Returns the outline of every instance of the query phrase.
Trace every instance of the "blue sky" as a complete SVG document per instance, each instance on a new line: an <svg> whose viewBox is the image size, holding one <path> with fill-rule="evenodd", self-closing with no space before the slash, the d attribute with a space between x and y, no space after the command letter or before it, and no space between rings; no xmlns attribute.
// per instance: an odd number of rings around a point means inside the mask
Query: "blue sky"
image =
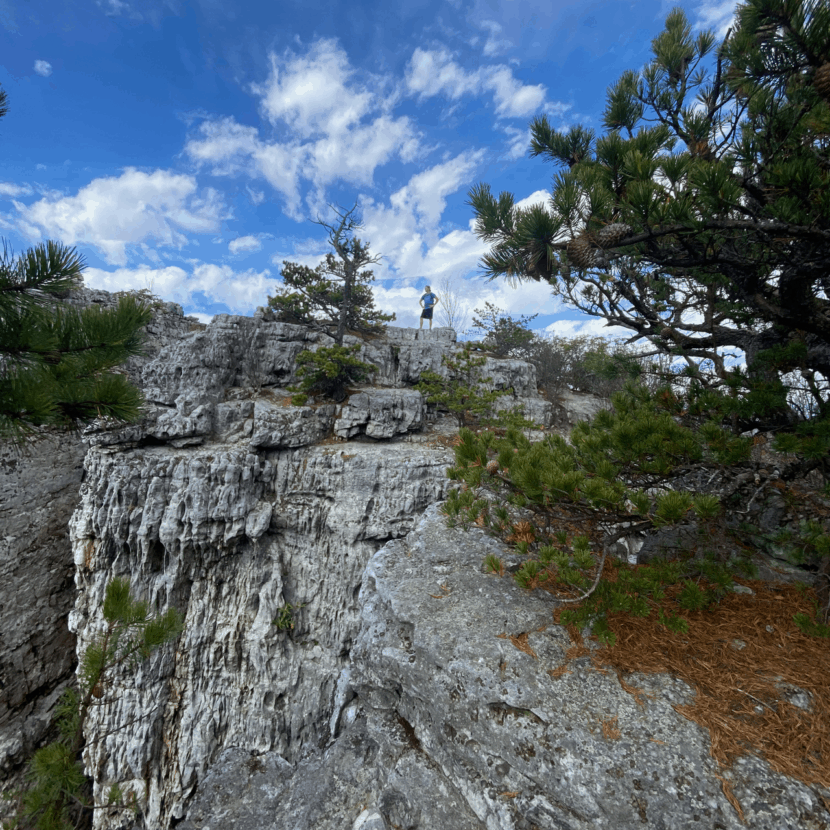
<svg viewBox="0 0 830 830"><path fill-rule="evenodd" d="M334 218L326 204L361 205L364 228L359 234L382 259L374 268L377 305L398 315L395 325L417 325L422 286L451 278L469 310L490 301L514 316L539 314L532 327L562 334L602 332L603 324L563 308L544 285L489 282L480 277L479 259L488 249L472 232L473 214L466 202L470 186L482 181L527 203L544 200L554 168L528 156L530 119L546 113L557 128L579 123L599 128L606 88L627 68L641 68L672 4L658 0L545 0L410 1L341 3L221 0L0 0L0 83L9 97L9 114L0 121L0 233L17 253L49 238L76 247L86 258L85 284L113 291L144 287L206 320L214 313L251 314L276 288L283 259L315 266L328 250L325 231L311 220ZM726 32L736 0L680 2L694 26Z"/></svg>

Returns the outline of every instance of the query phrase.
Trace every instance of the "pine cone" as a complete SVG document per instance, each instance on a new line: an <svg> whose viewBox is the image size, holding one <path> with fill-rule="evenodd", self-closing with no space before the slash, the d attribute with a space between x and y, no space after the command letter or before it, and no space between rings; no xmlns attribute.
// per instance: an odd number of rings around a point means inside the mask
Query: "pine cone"
<svg viewBox="0 0 830 830"><path fill-rule="evenodd" d="M830 62L826 62L820 67L816 71L814 78L813 84L816 91L824 100L830 103Z"/></svg>
<svg viewBox="0 0 830 830"><path fill-rule="evenodd" d="M587 236L583 235L570 241L567 245L566 250L569 258L573 264L580 268L585 269L590 268L594 265L595 259L595 252L591 249L591 244Z"/></svg>
<svg viewBox="0 0 830 830"><path fill-rule="evenodd" d="M498 461L494 459L488 462L486 466L486 469L489 474L493 475L497 473L499 469Z"/></svg>
<svg viewBox="0 0 830 830"><path fill-rule="evenodd" d="M614 223L601 228L596 235L596 241L601 248L610 248L615 246L624 238L632 232L632 228L628 225L624 223Z"/></svg>
<svg viewBox="0 0 830 830"><path fill-rule="evenodd" d="M100 684L96 684L92 690L92 694L96 699L100 699L104 694L103 688Z"/></svg>

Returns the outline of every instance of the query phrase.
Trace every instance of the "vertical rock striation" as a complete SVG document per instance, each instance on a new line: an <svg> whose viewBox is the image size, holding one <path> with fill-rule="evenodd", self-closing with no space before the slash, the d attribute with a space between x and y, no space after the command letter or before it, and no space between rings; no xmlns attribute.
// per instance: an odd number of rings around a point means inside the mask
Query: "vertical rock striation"
<svg viewBox="0 0 830 830"><path fill-rule="evenodd" d="M0 446L0 629L3 633L0 642L0 786L14 782L17 772L47 735L55 703L63 688L71 681L75 664L75 637L67 628L67 619L75 598L72 557L68 528L69 520L76 506L83 473L83 461L87 447L78 433L57 432L39 435L20 447ZM193 329L201 327L195 319L183 317L181 306L171 303L161 303L147 328L146 355L131 359L128 368L133 379L138 381L142 366L165 346L177 341ZM71 293L65 302L77 306L114 306L118 299L108 292L83 289Z"/></svg>
<svg viewBox="0 0 830 830"><path fill-rule="evenodd" d="M292 406L286 388L294 379L298 352L330 343L331 339L302 327L277 322L262 310L252 318L219 316L207 327L168 345L141 369L140 381L150 408L142 423L118 429L90 428L85 480L71 526L78 598L70 620L81 653L101 625L100 608L107 583L115 576L129 576L134 591L160 611L175 605L185 616L185 629L174 651L163 651L138 670L115 679L90 721L85 759L99 799L113 781L123 783L141 795L147 827L165 828L184 815L188 800L217 757L234 746L261 754L274 753L289 763L318 754L331 738L331 722L346 693L350 651L360 626L358 599L368 559L387 541L405 536L426 508L445 497L450 450L421 434L428 414L421 394L409 387L425 368L443 372L442 354L457 348L452 330L399 330L361 345L361 357L378 367L371 386L361 385L343 405ZM494 361L492 382L533 403L544 417L548 410L536 394L533 368L519 361Z"/></svg>

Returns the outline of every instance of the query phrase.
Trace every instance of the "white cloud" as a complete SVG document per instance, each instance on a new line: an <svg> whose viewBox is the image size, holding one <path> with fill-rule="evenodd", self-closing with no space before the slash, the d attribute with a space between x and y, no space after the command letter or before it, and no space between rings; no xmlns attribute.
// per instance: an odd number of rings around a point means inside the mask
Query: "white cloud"
<svg viewBox="0 0 830 830"><path fill-rule="evenodd" d="M230 253L235 254L242 252L251 252L260 250L262 246L261 242L256 236L250 236L239 237L231 241L228 246Z"/></svg>
<svg viewBox="0 0 830 830"><path fill-rule="evenodd" d="M230 266L190 260L187 269L179 266L122 268L111 271L90 267L83 272L86 286L111 291L118 291L147 288L158 296L185 306L201 303L201 294L214 302L225 304L233 313L249 314L258 306L266 304L267 298L279 284L268 269L259 272L252 269L237 272Z"/></svg>
<svg viewBox="0 0 830 830"><path fill-rule="evenodd" d="M34 65L34 71L39 75L43 77L49 77L52 73L52 67L50 63L46 61L42 60L35 60Z"/></svg>
<svg viewBox="0 0 830 830"><path fill-rule="evenodd" d="M255 190L248 186L246 186L246 190L253 205L257 206L263 202L265 198L265 193L262 191Z"/></svg>
<svg viewBox="0 0 830 830"><path fill-rule="evenodd" d="M407 66L405 83L410 92L418 94L422 97L429 97L442 93L452 99L457 99L466 94L475 94L481 90L480 71L468 73L453 60L449 51L445 49L433 50L425 50L418 47L413 53Z"/></svg>
<svg viewBox="0 0 830 830"><path fill-rule="evenodd" d="M608 326L603 318L597 318L582 316L575 319L559 319L548 325L544 330L546 334L559 337L570 338L585 336L600 336L608 338L629 338L634 333L625 328L616 326Z"/></svg>
<svg viewBox="0 0 830 830"><path fill-rule="evenodd" d="M0 197L12 197L24 195L31 195L33 191L29 185L18 185L8 182L0 182Z"/></svg>
<svg viewBox="0 0 830 830"><path fill-rule="evenodd" d="M512 70L508 67L502 66L493 69L489 72L483 82L485 87L493 91L497 115L512 117L522 117L530 115L537 111L545 101L546 88L542 85L524 85L513 77Z"/></svg>
<svg viewBox="0 0 830 830"><path fill-rule="evenodd" d="M186 143L185 152L198 164L212 164L212 175L233 175L250 164L250 159L259 149L261 145L256 128L239 124L231 117L213 120L204 120L199 126L198 130L201 135L200 139L191 139Z"/></svg>
<svg viewBox="0 0 830 830"><path fill-rule="evenodd" d="M350 67L348 57L334 39L320 39L311 45L306 56L286 56L281 59L274 54L270 54L271 72L265 84L253 84L250 90L261 97L261 105L266 116L273 125L277 126L284 122L293 133L305 139L318 134L341 134L357 123L374 108L375 95L364 86L352 82L354 70Z"/></svg>
<svg viewBox="0 0 830 830"><path fill-rule="evenodd" d="M487 301L515 319L539 313L550 314L557 312L560 308L558 301L553 297L549 285L538 283L526 283L515 289L503 282L489 282L481 278L469 277L455 282L462 304L472 319L472 311L484 308ZM419 300L425 284L429 283L441 299L437 277L427 275L409 285L388 287L374 283L373 290L378 307L387 313L394 312L397 318L394 326L415 327L419 325L420 311ZM434 325L441 325L440 301L436 311Z"/></svg>
<svg viewBox="0 0 830 830"><path fill-rule="evenodd" d="M514 206L519 209L526 209L539 203L549 209L551 195L548 191L542 190L538 190L523 199L516 202Z"/></svg>
<svg viewBox="0 0 830 830"><path fill-rule="evenodd" d="M492 56L507 49L512 45L511 41L499 37L502 31L502 26L497 22L490 20L482 20L479 25L489 33L483 49L483 54L488 57Z"/></svg>
<svg viewBox="0 0 830 830"><path fill-rule="evenodd" d="M484 150L466 152L414 175L407 184L392 194L387 205L374 201L369 195L361 194L364 227L360 235L371 241L372 250L386 256L375 269L376 275L403 278L409 280L426 275L432 276L461 267L466 271L473 267L484 249L470 231L452 231L439 237L438 227L448 195L467 185L484 156Z"/></svg>
<svg viewBox="0 0 830 830"><path fill-rule="evenodd" d="M546 88L543 84L525 85L516 79L511 68L505 65L481 67L469 72L457 63L447 49L425 50L419 47L415 49L407 66L405 82L409 92L424 98L442 94L454 101L465 95L480 95L488 91L492 93L497 115L505 117L527 117L540 109L545 103ZM546 104L548 109L561 112L568 108L563 103Z"/></svg>
<svg viewBox="0 0 830 830"><path fill-rule="evenodd" d="M408 117L393 118L389 113L392 100L381 93L386 80L363 74L358 78L344 51L332 39L321 39L312 44L304 56L287 53L280 57L271 53L269 76L264 83L251 85L252 92L260 97L263 115L275 129L277 139L262 138L257 129L239 124L232 118L205 120L185 146L185 151L199 166L210 164L214 175L231 175L241 172L266 179L285 198L287 214L300 220L300 183L304 180L312 185L309 204L325 204L324 189L337 180L365 186L371 186L375 169L396 157L405 162L413 161L422 151L419 134Z"/></svg>
<svg viewBox="0 0 830 830"><path fill-rule="evenodd" d="M696 29L712 29L718 38L723 38L733 23L734 16L739 0L705 0L696 10L698 21L695 26Z"/></svg>
<svg viewBox="0 0 830 830"><path fill-rule="evenodd" d="M521 158L527 154L530 147L531 137L530 128L519 129L508 126L503 129L509 140L508 146L504 154L504 158L511 161Z"/></svg>
<svg viewBox="0 0 830 830"><path fill-rule="evenodd" d="M73 196L48 196L30 205L14 202L19 215L18 229L31 240L46 236L59 239L67 244L85 243L96 247L110 264L125 265L127 258L127 247L152 239L155 245L181 248L189 241L184 232L195 233L217 232L221 219L228 218L219 194L210 187L198 194L196 182L192 177L159 170L147 173L128 167L120 176L96 179Z"/></svg>

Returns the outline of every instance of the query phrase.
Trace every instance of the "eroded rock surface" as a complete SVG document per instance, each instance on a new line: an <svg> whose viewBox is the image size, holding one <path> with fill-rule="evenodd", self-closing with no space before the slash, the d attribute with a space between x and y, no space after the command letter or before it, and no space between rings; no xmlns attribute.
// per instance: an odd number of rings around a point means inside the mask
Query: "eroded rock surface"
<svg viewBox="0 0 830 830"><path fill-rule="evenodd" d="M208 328L186 321L143 361L130 366L151 404L145 421L119 430L91 427L80 499L70 527L78 599L69 621L81 653L102 625L100 609L106 586L114 576L129 576L134 592L161 612L172 605L183 613L186 628L178 641L108 686L89 724L84 757L99 799L114 781L137 793L144 813L135 829L384 830L430 828L473 830L689 828L734 830L742 826L725 796L703 731L671 708L692 694L681 682L659 677L628 678L652 695L641 709L613 675L599 673L585 657L566 663L569 636L552 623L551 598L524 593L511 581L482 573L485 553L504 551L477 529L467 534L446 528L436 505L446 496L451 450L428 429L434 415L411 386L425 369L443 373L442 354L457 347L452 330L396 329L361 345L361 357L378 367L371 384L354 389L343 404L290 405L298 352L332 343L326 336L278 322L266 310L250 318L219 316ZM773 830L830 829L818 793L746 759L726 775L752 827ZM513 390L502 406L522 403L537 420L550 424L552 406L536 395L533 368L519 361L490 361L485 369L495 388ZM78 458L67 461L66 504L78 483ZM56 548L48 578L66 581L66 562ZM96 828L120 828L123 818L97 812ZM620 737L605 737L602 725L615 717ZM19 635L18 665L30 659ZM3 620L24 611L3 604ZM20 582L21 567L2 573Z"/></svg>
<svg viewBox="0 0 830 830"><path fill-rule="evenodd" d="M165 827L183 812L189 794L224 749L240 746L258 753L275 752L290 761L327 743L338 683L359 628L358 596L368 559L386 540L405 535L425 508L444 496L448 451L400 443L387 446L360 445L358 452L343 444L259 453L242 448L201 447L174 451L162 446L120 452L107 449L92 450L86 462L88 480L72 525L79 597L70 621L82 647L99 625L99 608L105 587L112 576L130 576L134 590L160 610L175 605L184 615L186 627L174 653L164 652L108 691L90 729L86 758L99 794L117 779L147 794L147 827ZM273 622L284 607L291 606L293 628L279 629ZM130 728L96 744L96 736L130 722Z"/></svg>
<svg viewBox="0 0 830 830"><path fill-rule="evenodd" d="M0 653L0 788L14 780L15 774L47 734L55 704L63 688L71 681L75 662L75 636L67 629L67 619L75 598L72 557L68 523L77 502L87 447L78 433L55 433L36 437L23 447L0 446ZM195 319L184 317L180 306L165 302L156 308L154 317L146 328L145 355L131 359L127 368L135 381L144 365L161 350L201 326ZM108 292L83 289L71 293L64 302L79 307L114 307L118 298Z"/></svg>
<svg viewBox="0 0 830 830"><path fill-rule="evenodd" d="M740 759L730 771L722 772L709 754L709 734L672 708L693 696L688 685L664 676L631 675L626 681L648 693L640 707L613 674L596 671L588 655L568 662L569 636L551 621L551 599L523 592L511 581L482 573L482 560L487 551L504 552L482 533L446 529L434 505L405 539L392 540L370 558L360 596L360 630L351 651L347 682L332 720L331 744L317 754L304 757L293 767L269 753L258 757L243 745L225 752L197 790L183 830L219 827L312 830L359 827L371 820L376 829L441 827L513 830L536 828L625 830L690 828L736 830L745 826L767 830L827 830L830 818L817 792L751 758ZM746 817L744 825L724 794L720 774L730 783ZM613 717L617 732L602 730Z"/></svg>

